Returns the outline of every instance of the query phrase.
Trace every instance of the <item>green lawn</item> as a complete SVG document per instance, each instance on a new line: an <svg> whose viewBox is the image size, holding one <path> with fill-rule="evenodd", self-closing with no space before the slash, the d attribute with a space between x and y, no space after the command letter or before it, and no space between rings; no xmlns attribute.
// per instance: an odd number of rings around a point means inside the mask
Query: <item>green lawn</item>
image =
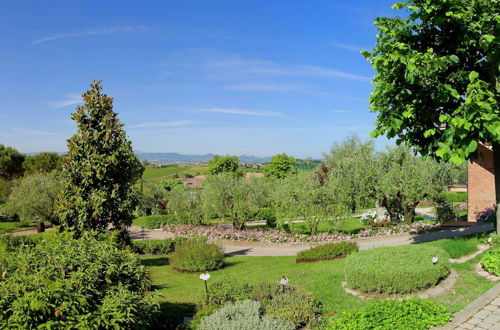
<svg viewBox="0 0 500 330"><path fill-rule="evenodd" d="M334 230L345 233L350 234L356 233L368 226L363 225L358 218L346 218L340 220L330 221L326 221L320 222L318 228L318 232L321 233L329 232ZM290 228L292 232L297 233L306 234L310 234L309 227L307 223L290 223Z"/></svg>
<svg viewBox="0 0 500 330"><path fill-rule="evenodd" d="M16 221L1 221L0 219L0 234L3 233L7 233L18 230L35 228L35 225L31 224L21 224L20 222Z"/></svg>
<svg viewBox="0 0 500 330"><path fill-rule="evenodd" d="M186 174L195 175L199 173L203 173L207 168L207 167L196 165L171 165L173 166L162 167L164 168L146 167L143 175L143 179L147 181L157 181L166 180L174 177L176 173L179 177L183 177Z"/></svg>
<svg viewBox="0 0 500 330"><path fill-rule="evenodd" d="M434 246L440 248L444 250L449 254L451 258L459 258L477 251L477 245L480 243L480 239L477 237L455 237L457 238L444 239L432 242L426 243L426 244Z"/></svg>
<svg viewBox="0 0 500 330"><path fill-rule="evenodd" d="M344 280L344 265L345 259L341 259L312 263L295 263L295 257L256 257L234 256L226 258L226 267L222 270L210 272L212 277L210 281L229 279L234 279L251 283L266 282L278 283L281 277L285 275L289 278L290 283L314 294L317 299L321 302L323 315L333 312L337 313L358 308L366 302L344 292L340 282ZM185 316L193 312L196 302L202 299L204 290L203 284L196 274L185 274L174 271L168 264L168 256L148 256L143 259L149 269L154 287L161 296L163 303L162 307L165 312L165 316L172 321L179 321ZM463 264L455 264L451 266L460 274L456 288L446 295L433 299L445 305L450 312L456 312L495 284L474 274L473 264L479 262L480 255L473 260ZM440 244L449 251L456 250L455 243L444 242ZM468 245L467 239L460 243ZM437 242L423 244L439 245ZM470 238L475 242L476 238Z"/></svg>

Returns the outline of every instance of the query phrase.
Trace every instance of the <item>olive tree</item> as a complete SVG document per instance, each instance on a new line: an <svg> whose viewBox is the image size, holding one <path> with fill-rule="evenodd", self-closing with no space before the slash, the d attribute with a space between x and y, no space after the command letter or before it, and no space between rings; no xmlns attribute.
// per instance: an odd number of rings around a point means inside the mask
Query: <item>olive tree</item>
<svg viewBox="0 0 500 330"><path fill-rule="evenodd" d="M62 182L60 177L54 173L37 173L23 178L14 186L7 202L7 207L11 212L19 215L21 221L26 223L31 222L41 223L44 221L48 221L57 225L58 221L55 212L56 200L62 188Z"/></svg>
<svg viewBox="0 0 500 330"><path fill-rule="evenodd" d="M61 156L54 152L43 152L33 156L28 156L24 161L23 166L26 174L31 174L39 172L50 172L54 170L61 170Z"/></svg>
<svg viewBox="0 0 500 330"><path fill-rule="evenodd" d="M390 138L396 138L398 142L413 146L421 154L433 156L459 164L468 159L478 158L478 142L486 142L492 145L494 157L496 196L497 204L500 209L500 144L499 75L500 53L498 27L500 23L498 0L449 0L445 1L429 0L411 0L396 3L393 8L397 10L405 9L409 14L392 18L382 17L375 20L378 30L376 45L372 51L365 51L364 55L371 63L376 71L373 81L375 87L370 98L371 110L378 113L374 135L385 135ZM497 224L500 224L500 212L497 212ZM500 225L496 226L500 234Z"/></svg>
<svg viewBox="0 0 500 330"><path fill-rule="evenodd" d="M23 163L25 159L25 155L19 153L16 149L9 147L0 144L0 178L9 181L22 176L24 172Z"/></svg>
<svg viewBox="0 0 500 330"><path fill-rule="evenodd" d="M186 187L184 186L177 186L170 192L169 205L169 211L173 216L177 223L203 223L204 217L205 216L202 204L202 194L200 190Z"/></svg>
<svg viewBox="0 0 500 330"><path fill-rule="evenodd" d="M68 141L68 152L64 158L63 163L62 174L64 181L62 196L57 208L58 214L64 227L79 233L88 230L106 231L110 225L115 229L123 229L132 223L132 214L138 201L134 185L142 175L144 168L132 150L131 142L127 139L125 130L117 115L113 110L113 99L102 93L102 86L100 81L94 81L90 86L89 90L82 95L85 104L78 107L72 118L76 122L78 131Z"/></svg>
<svg viewBox="0 0 500 330"><path fill-rule="evenodd" d="M239 160L237 156L231 156L227 155L222 157L216 154L212 159L208 161L208 168L207 173L210 175L215 175L228 172L238 174L236 175L242 176L243 174L242 170L239 167Z"/></svg>
<svg viewBox="0 0 500 330"><path fill-rule="evenodd" d="M272 157L271 161L265 165L263 171L266 176L281 179L289 175L297 173L297 160L292 156L290 156L285 153L281 153L276 155Z"/></svg>

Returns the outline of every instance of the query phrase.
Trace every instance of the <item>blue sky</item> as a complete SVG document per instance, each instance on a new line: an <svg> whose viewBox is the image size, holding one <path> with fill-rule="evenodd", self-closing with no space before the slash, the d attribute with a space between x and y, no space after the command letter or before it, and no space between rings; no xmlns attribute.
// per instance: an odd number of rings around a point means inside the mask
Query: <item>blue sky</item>
<svg viewBox="0 0 500 330"><path fill-rule="evenodd" d="M266 156L284 152L300 157L309 156L317 157L351 132L367 139L376 115L369 112L367 100L371 89L372 68L358 52L362 49L371 49L375 41L376 30L372 23L375 17L395 14L390 8L392 1L381 0L377 1L232 1L4 1L0 15L1 40L0 52L0 143L15 147L23 152L66 151L66 139L76 131L70 116L79 102L81 94L93 79L102 79L106 93L115 98L114 108L126 126L127 133L136 150L155 152L242 154ZM375 141L379 149L389 142L383 138Z"/></svg>

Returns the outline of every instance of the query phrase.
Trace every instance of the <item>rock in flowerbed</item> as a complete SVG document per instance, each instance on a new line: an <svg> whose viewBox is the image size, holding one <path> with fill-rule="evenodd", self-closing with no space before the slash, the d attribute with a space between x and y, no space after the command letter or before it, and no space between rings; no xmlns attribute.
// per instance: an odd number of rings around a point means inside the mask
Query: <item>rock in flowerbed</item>
<svg viewBox="0 0 500 330"><path fill-rule="evenodd" d="M424 223L416 223L411 225L403 224L388 228L380 228L376 230L370 229L366 229L361 231L356 234L332 233L324 233L313 235L288 233L284 231L274 229L252 228L248 228L244 230L240 230L226 226L222 224L206 225L194 225L174 224L165 226L163 230L176 236L203 236L213 240L224 240L245 241L265 243L287 243L291 244L323 242L323 243L367 237L377 237L387 235L402 233L408 233L413 234L436 227L435 225Z"/></svg>

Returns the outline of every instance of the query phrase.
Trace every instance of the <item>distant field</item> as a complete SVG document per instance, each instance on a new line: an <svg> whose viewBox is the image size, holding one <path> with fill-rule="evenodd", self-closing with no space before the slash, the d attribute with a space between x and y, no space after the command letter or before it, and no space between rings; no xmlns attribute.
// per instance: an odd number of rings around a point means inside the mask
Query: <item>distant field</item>
<svg viewBox="0 0 500 330"><path fill-rule="evenodd" d="M206 166L194 165L174 165L161 168L150 167L146 167L145 171L143 175L143 179L147 181L159 181L166 180L172 178L177 174L179 177L183 177L184 175L189 174L194 176L198 174L198 173L202 174L207 168Z"/></svg>

